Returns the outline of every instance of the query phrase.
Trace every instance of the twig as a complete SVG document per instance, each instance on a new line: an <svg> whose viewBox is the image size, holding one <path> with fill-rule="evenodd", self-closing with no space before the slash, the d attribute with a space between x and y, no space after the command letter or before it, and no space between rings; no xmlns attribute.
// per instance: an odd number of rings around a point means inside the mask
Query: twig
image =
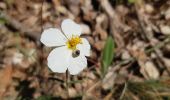
<svg viewBox="0 0 170 100"><path fill-rule="evenodd" d="M126 91L127 87L127 83L125 83L124 88L119 99L122 100Z"/></svg>
<svg viewBox="0 0 170 100"><path fill-rule="evenodd" d="M161 42L158 43L158 44L151 48L146 50L146 53L150 53L154 51L156 50L154 49L158 49L163 47L165 45L163 44L170 43L170 37L167 37L166 39ZM120 66L128 62L132 62L136 60L134 57L130 57L129 59L125 60L122 61L115 65L113 66Z"/></svg>
<svg viewBox="0 0 170 100"><path fill-rule="evenodd" d="M151 23L144 15L143 17L143 13L137 10L141 7L138 6L141 4L135 3L135 8L138 20L138 22L140 26L142 33L144 33L144 37L146 38L147 42L149 42L152 47L153 50L157 56L157 59L160 59L158 60L159 62L162 66L163 68L165 65L165 68L168 74L170 75L170 70L168 70L168 66L166 66L162 58L163 58L159 49L157 48L155 48L155 43L152 42L152 37L148 36L148 34L153 34L153 31L150 31L146 30L146 26L148 25L148 27ZM169 41L169 36L168 39ZM167 43L166 41L165 43Z"/></svg>
<svg viewBox="0 0 170 100"><path fill-rule="evenodd" d="M97 62L93 59L90 58L88 59L87 60L92 63L98 68L99 68L99 66ZM93 68L88 68L91 69Z"/></svg>
<svg viewBox="0 0 170 100"><path fill-rule="evenodd" d="M98 86L102 85L101 84L101 80L100 80L95 84L93 85L88 89L87 90L84 94L82 100L84 100L84 95L85 97L87 93L89 93Z"/></svg>
<svg viewBox="0 0 170 100"><path fill-rule="evenodd" d="M156 45L152 48L147 50L146 53L149 53L155 50L156 49L163 47L165 44L170 42L170 36L168 37L164 40Z"/></svg>
<svg viewBox="0 0 170 100"><path fill-rule="evenodd" d="M160 96L170 96L170 93L168 92L164 92L162 93L158 93L155 95Z"/></svg>
<svg viewBox="0 0 170 100"><path fill-rule="evenodd" d="M43 32L43 8L44 2L45 0L42 1L42 2L40 14L41 26L41 32Z"/></svg>
<svg viewBox="0 0 170 100"><path fill-rule="evenodd" d="M24 35L29 37L30 38L35 41L39 40L40 35L40 31L36 30L31 30L33 29L29 28L22 24L18 21L10 16L6 13L5 12L1 12L1 17L5 19L7 22L7 26L11 27L11 28L20 32L20 34L24 34Z"/></svg>
<svg viewBox="0 0 170 100"><path fill-rule="evenodd" d="M69 74L67 69L66 74L66 89L67 95L67 99L69 99L69 81L68 83L69 79Z"/></svg>
<svg viewBox="0 0 170 100"><path fill-rule="evenodd" d="M109 20L110 24L109 22L110 26L109 24L110 28L110 34L111 32L113 36L118 47L119 52L123 46L124 47L125 46L123 38L120 33L121 33L121 28L122 30L125 26L125 24L124 26L120 20L118 15L112 7L108 0L101 0L101 2L100 2L102 7L108 16L109 18Z"/></svg>

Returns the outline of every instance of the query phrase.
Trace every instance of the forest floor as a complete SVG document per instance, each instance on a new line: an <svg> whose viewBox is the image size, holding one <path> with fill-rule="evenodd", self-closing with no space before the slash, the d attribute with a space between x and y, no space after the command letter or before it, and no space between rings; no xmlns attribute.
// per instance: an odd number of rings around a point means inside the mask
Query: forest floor
<svg viewBox="0 0 170 100"><path fill-rule="evenodd" d="M56 100L61 99L82 100L170 100L170 0L1 0L0 3L0 80L0 100ZM87 38L91 46L91 56L87 58L88 60L88 67L79 74L75 76L70 75L67 84L66 81L66 74L53 73L47 66L47 58L52 48L48 48L41 44L40 37L43 30L52 27L59 28L63 19L68 18L73 19L76 23L81 24L83 32L81 36ZM104 51L108 37L112 37L114 41L114 47L112 51L114 53L114 57L103 78L101 78L102 72L102 55Z"/></svg>

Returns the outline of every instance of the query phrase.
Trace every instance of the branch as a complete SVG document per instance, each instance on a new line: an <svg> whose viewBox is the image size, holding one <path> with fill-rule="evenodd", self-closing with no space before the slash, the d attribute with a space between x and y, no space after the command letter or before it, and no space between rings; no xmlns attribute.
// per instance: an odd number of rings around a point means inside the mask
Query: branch
<svg viewBox="0 0 170 100"><path fill-rule="evenodd" d="M1 12L0 14L2 18L4 18L7 22L7 26L12 28L13 29L14 29L20 32L20 34L22 34L29 37L30 38L35 41L39 40L40 36L41 30L33 30L30 28L29 28L18 21L10 16L6 13L5 12Z"/></svg>

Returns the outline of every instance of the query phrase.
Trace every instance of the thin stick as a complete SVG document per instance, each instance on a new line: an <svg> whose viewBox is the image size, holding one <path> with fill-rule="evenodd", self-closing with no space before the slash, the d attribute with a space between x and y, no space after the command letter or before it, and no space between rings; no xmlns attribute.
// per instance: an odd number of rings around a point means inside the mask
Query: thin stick
<svg viewBox="0 0 170 100"><path fill-rule="evenodd" d="M122 100L126 91L127 87L127 83L125 82L124 88L119 99Z"/></svg>
<svg viewBox="0 0 170 100"><path fill-rule="evenodd" d="M68 91L69 87L69 83L68 85L69 78L69 74L67 69L66 74L66 89L67 95L67 99L69 99L69 89Z"/></svg>
<svg viewBox="0 0 170 100"><path fill-rule="evenodd" d="M44 1L46 0L43 0L41 5L41 9L40 14L41 14L40 18L41 22L41 32L43 32L43 11Z"/></svg>

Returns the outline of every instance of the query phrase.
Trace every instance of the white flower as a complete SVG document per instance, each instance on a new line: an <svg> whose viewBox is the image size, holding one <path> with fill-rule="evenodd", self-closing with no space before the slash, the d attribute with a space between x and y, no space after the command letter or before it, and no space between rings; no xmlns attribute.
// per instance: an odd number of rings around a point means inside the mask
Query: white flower
<svg viewBox="0 0 170 100"><path fill-rule="evenodd" d="M90 56L90 45L86 38L80 38L81 33L82 31L80 25L77 24L70 19L65 19L62 23L61 25L62 33L59 29L55 28L50 28L43 31L40 41L45 45L49 47L53 47L55 46L58 48L53 49L49 55L47 59L49 68L54 72L63 73L68 69L71 75L75 75L82 71L87 65L87 60L85 56Z"/></svg>

